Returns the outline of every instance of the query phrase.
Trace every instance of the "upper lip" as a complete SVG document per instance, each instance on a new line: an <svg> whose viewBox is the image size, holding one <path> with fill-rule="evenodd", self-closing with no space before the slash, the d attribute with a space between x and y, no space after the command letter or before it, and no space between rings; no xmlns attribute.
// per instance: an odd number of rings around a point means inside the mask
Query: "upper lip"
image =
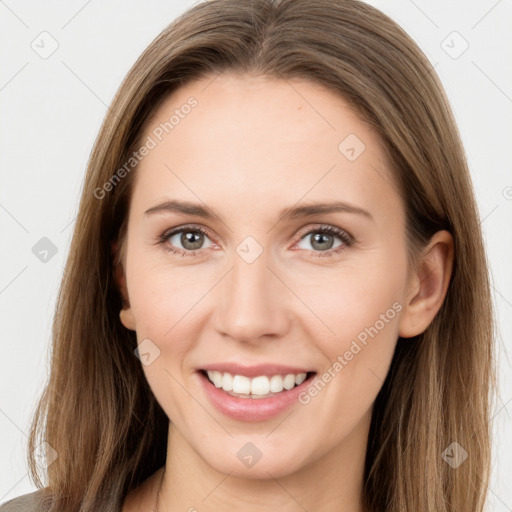
<svg viewBox="0 0 512 512"><path fill-rule="evenodd" d="M261 364L249 366L244 366L237 363L224 362L222 363L214 363L201 367L200 370L211 371L216 370L222 372L227 372L233 375L241 375L249 377L281 375L305 373L312 372L312 370L301 367L294 367L277 364Z"/></svg>

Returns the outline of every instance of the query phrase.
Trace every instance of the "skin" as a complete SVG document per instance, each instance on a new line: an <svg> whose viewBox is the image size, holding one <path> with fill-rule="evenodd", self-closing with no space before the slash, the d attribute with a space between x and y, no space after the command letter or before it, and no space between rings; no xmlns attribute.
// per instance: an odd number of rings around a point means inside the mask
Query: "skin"
<svg viewBox="0 0 512 512"><path fill-rule="evenodd" d="M170 419L167 465L127 496L122 512L153 510L158 496L158 509L170 511L297 511L301 510L361 512L364 459L373 404L388 371L398 336L410 337L422 332L434 318L445 296L452 267L453 243L450 234L442 230L432 238L415 270L409 263L405 234L405 209L376 131L358 117L341 96L307 80L288 80L228 73L191 83L169 96L146 126L146 136L193 95L199 103L142 161L137 170L130 209L124 260L118 270L118 282L128 306L119 314L125 327L136 331L138 342L148 338L160 349L160 356L143 369L153 392ZM238 421L217 412L204 393L195 369L212 362L235 361L246 365L273 362L315 369L319 376L347 351L358 334L377 322L395 303L401 308L307 405L297 403L276 418L257 422ZM283 208L333 200L344 201L370 212L372 219L358 213L337 212L277 221ZM167 230L187 224L204 227L208 233L196 255L183 256L167 251L170 246L191 251L180 242L180 233L158 245L155 240ZM219 217L212 219L170 212L145 215L146 210L172 198L206 205ZM326 251L314 244L315 229L324 224L336 226L352 235L356 242L348 247L335 235ZM337 146L350 134L354 134L367 146L357 159L350 162ZM251 264L238 255L235 248L250 235L264 250ZM262 458L250 468L241 463L236 452L249 441L262 452Z"/></svg>

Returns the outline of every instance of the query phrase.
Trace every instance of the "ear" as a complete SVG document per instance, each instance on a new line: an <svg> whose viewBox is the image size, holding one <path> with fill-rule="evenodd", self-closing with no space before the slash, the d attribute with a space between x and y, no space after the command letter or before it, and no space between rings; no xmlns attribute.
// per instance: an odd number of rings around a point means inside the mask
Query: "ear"
<svg viewBox="0 0 512 512"><path fill-rule="evenodd" d="M126 278L123 266L123 263L119 258L118 242L116 241L111 242L111 252L113 260L114 273L115 281L121 294L123 306L119 314L121 323L128 329L135 330L135 319L129 303L128 293L126 283Z"/></svg>
<svg viewBox="0 0 512 512"><path fill-rule="evenodd" d="M423 251L416 270L410 277L404 305L399 324L399 336L406 338L415 336L425 331L430 324L441 307L447 292L452 272L454 253L452 236L446 229L436 233Z"/></svg>

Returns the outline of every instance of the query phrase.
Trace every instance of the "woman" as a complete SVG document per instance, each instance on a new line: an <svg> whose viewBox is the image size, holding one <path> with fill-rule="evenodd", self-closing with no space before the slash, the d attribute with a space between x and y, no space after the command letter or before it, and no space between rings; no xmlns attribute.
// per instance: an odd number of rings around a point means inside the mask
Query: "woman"
<svg viewBox="0 0 512 512"><path fill-rule="evenodd" d="M91 156L55 318L51 376L35 415L29 446L32 476L41 488L33 447L45 440L55 455L48 463L48 487L7 503L1 510L97 511L180 510L297 510L369 512L483 511L490 466L490 392L493 382L492 317L487 268L475 202L461 141L441 84L425 56L397 24L377 10L359 1L305 0L214 0L194 6L160 34L133 66L112 102Z"/></svg>

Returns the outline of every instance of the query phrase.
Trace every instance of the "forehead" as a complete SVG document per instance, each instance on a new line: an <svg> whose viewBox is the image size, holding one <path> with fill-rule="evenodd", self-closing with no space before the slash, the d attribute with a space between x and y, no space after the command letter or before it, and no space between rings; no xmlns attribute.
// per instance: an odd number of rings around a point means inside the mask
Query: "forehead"
<svg viewBox="0 0 512 512"><path fill-rule="evenodd" d="M167 196L191 200L201 199L214 209L227 209L231 205L233 213L250 205L277 209L299 201L342 200L373 206L383 211L399 205L400 201L381 141L371 126L360 118L342 97L318 84L304 80L282 80L273 78L231 74L221 74L192 82L176 91L166 99L146 125L142 141L153 146L137 167L134 194L134 205L147 206Z"/></svg>

